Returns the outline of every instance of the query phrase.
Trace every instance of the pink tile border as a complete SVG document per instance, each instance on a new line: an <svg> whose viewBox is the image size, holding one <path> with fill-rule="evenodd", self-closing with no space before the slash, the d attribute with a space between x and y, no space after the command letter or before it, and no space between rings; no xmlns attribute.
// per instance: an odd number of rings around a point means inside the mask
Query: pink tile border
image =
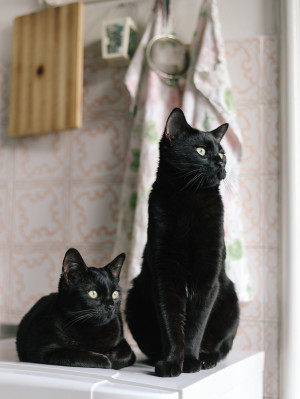
<svg viewBox="0 0 300 399"><path fill-rule="evenodd" d="M276 36L266 37L262 38L263 50L263 100L265 104L278 103L279 97L279 88L278 67L279 63L278 56L278 40Z"/></svg>
<svg viewBox="0 0 300 399"><path fill-rule="evenodd" d="M70 220L69 241L74 245L107 245L112 246L115 239L119 200L119 191L120 187L113 182L103 182L84 184L73 184L71 188L70 197L70 212L69 216Z"/></svg>
<svg viewBox="0 0 300 399"><path fill-rule="evenodd" d="M261 43L260 38L251 38L253 39L233 40L229 40L225 41L226 54L229 73L231 78L232 85L235 103L238 104L256 104L260 103L262 99L261 86Z"/></svg>
<svg viewBox="0 0 300 399"><path fill-rule="evenodd" d="M265 246L274 247L278 247L279 231L279 197L278 176L270 176L263 177L263 210L264 208L263 217L263 242Z"/></svg>
<svg viewBox="0 0 300 399"><path fill-rule="evenodd" d="M263 139L264 135L263 126L263 120L262 107L259 105L248 105L246 106L237 106L237 120L241 130L243 141L241 169L241 173L246 174L257 174L263 172L264 153L263 148Z"/></svg>
<svg viewBox="0 0 300 399"><path fill-rule="evenodd" d="M264 317L265 321L279 322L279 308L280 304L279 285L280 280L279 277L280 270L279 269L279 249L275 248L265 248L264 251L264 258L263 262L264 268L264 284L263 288L264 296Z"/></svg>
<svg viewBox="0 0 300 399"><path fill-rule="evenodd" d="M26 249L14 249L11 254L10 277L10 283L9 292L14 293L9 303L9 307L10 321L13 322L23 316L35 302L43 296L52 292L56 292L61 271L62 260L60 251L56 249Z"/></svg>
<svg viewBox="0 0 300 399"><path fill-rule="evenodd" d="M92 126L86 126L73 132L72 134L71 157L71 178L75 179L98 178L104 175L109 175L114 174L119 175L123 175L126 152L128 141L128 133L130 126L131 120L129 116L123 116L112 118L104 118L92 124Z"/></svg>
<svg viewBox="0 0 300 399"><path fill-rule="evenodd" d="M65 219L64 208L64 202L65 192L63 184L54 184L50 185L43 185L19 186L15 187L14 192L13 236L12 239L14 244L33 245L37 245L62 244L64 240L64 223Z"/></svg>
<svg viewBox="0 0 300 399"><path fill-rule="evenodd" d="M47 179L62 179L65 177L66 169L66 143L67 137L65 132L59 132L55 133L51 133L35 137L31 136L19 139L14 151L14 174L15 180L33 181L38 179L42 180Z"/></svg>
<svg viewBox="0 0 300 399"><path fill-rule="evenodd" d="M244 351L248 352L249 351L259 351L263 350L264 346L264 326L263 322L259 321L253 322L255 321L240 321L240 323L237 334L234 340L233 345L233 350Z"/></svg>
<svg viewBox="0 0 300 399"><path fill-rule="evenodd" d="M247 303L240 304L241 310L240 320L244 321L250 320L255 321L260 321L264 320L264 275L262 266L263 264L263 248L247 248L247 259L249 267L251 278L251 282L254 294L253 300Z"/></svg>
<svg viewBox="0 0 300 399"><path fill-rule="evenodd" d="M239 180L240 182L240 189L242 205L243 226L245 243L249 246L263 246L263 226L262 222L263 208L263 198L262 194L263 186L263 180L262 176L251 175L249 176L241 175Z"/></svg>
<svg viewBox="0 0 300 399"><path fill-rule="evenodd" d="M267 105L263 107L263 141L262 146L264 149L264 157L263 155L264 163L264 173L269 174L278 174L279 170L279 109L277 104L273 105Z"/></svg>

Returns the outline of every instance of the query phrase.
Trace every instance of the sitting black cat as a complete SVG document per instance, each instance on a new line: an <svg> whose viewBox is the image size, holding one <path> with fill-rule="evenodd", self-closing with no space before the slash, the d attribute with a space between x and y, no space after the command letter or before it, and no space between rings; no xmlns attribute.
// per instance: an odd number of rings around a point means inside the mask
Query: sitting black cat
<svg viewBox="0 0 300 399"><path fill-rule="evenodd" d="M225 252L223 218L224 214L222 200L219 190L220 181L225 178L226 157L220 142L229 127L227 123L210 132L202 132L193 128L187 124L183 112L178 108L173 110L167 121L165 131L160 143L160 159L157 174L149 200L149 214L147 243L145 247L141 272L134 280L126 302L126 315L129 327L141 350L156 363L155 370L156 375L167 377L176 376L182 372L193 372L215 366L219 360L225 357L231 348L239 324L239 310L238 301L234 286L225 273Z"/></svg>
<svg viewBox="0 0 300 399"><path fill-rule="evenodd" d="M19 326L17 334L17 351L21 361L68 366L110 368L118 369L134 364L135 356L127 342L123 337L123 327L120 313L121 295L120 288L118 284L120 271L125 259L125 254L121 254L103 268L87 267L77 249L69 249L64 258L58 293L53 293L40 299L23 318Z"/></svg>

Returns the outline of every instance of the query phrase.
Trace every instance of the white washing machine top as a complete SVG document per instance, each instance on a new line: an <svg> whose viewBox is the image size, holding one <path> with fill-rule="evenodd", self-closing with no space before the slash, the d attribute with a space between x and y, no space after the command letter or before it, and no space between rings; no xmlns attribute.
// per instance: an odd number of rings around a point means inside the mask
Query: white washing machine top
<svg viewBox="0 0 300 399"><path fill-rule="evenodd" d="M197 399L201 398L210 399L258 399L263 397L263 380L264 352L253 353L237 352L232 351L225 360L212 369L189 374L183 373L179 377L167 378L162 378L154 376L154 368L148 365L141 359L132 366L119 370L71 367L53 366L18 362L13 339L0 340L0 399L32 399L36 398L49 399L120 399L144 398L153 399Z"/></svg>

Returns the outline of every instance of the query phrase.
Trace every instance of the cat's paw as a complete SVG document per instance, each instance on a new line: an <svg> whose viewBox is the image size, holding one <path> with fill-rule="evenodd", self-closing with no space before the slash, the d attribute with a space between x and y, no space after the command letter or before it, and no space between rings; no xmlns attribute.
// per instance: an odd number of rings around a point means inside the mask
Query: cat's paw
<svg viewBox="0 0 300 399"><path fill-rule="evenodd" d="M200 354L201 369L206 370L214 367L217 365L219 358L219 354L217 353L203 353L205 354Z"/></svg>
<svg viewBox="0 0 300 399"><path fill-rule="evenodd" d="M183 368L183 372L186 373L191 373L198 372L201 368L201 361L193 357L188 357L184 359Z"/></svg>
<svg viewBox="0 0 300 399"><path fill-rule="evenodd" d="M175 362L165 361L158 361L155 366L155 375L159 376L160 377L175 377L180 375L182 371L180 366L179 364Z"/></svg>
<svg viewBox="0 0 300 399"><path fill-rule="evenodd" d="M107 356L102 354L98 354L97 359L97 367L102 368L108 369L112 368L112 364L108 357Z"/></svg>

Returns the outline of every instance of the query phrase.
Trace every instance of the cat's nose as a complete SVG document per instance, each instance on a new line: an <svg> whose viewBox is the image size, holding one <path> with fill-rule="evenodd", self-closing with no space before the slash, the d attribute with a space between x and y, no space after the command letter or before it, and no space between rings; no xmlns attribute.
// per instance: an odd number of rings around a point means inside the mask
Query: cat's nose
<svg viewBox="0 0 300 399"><path fill-rule="evenodd" d="M114 311L114 305L112 304L108 304L110 305L106 305L106 307L107 311L112 312Z"/></svg>
<svg viewBox="0 0 300 399"><path fill-rule="evenodd" d="M223 163L223 161L219 155L215 157L215 163L217 166L222 167Z"/></svg>

